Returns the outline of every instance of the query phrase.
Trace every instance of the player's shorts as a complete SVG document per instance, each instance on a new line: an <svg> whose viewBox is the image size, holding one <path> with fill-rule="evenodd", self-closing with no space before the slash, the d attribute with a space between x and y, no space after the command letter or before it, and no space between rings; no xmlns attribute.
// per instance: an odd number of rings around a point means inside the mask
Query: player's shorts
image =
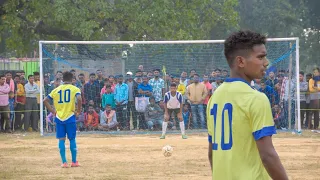
<svg viewBox="0 0 320 180"><path fill-rule="evenodd" d="M61 123L57 122L60 120L56 120L56 136L57 139L64 138L68 137L69 140L75 139L76 137L77 126L75 120L75 116L73 116L65 122L69 122L67 123Z"/></svg>

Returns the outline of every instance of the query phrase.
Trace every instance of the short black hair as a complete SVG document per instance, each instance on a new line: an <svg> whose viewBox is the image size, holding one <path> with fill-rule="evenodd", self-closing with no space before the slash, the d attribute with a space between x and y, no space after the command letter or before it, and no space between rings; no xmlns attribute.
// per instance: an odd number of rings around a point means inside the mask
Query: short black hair
<svg viewBox="0 0 320 180"><path fill-rule="evenodd" d="M59 70L59 71L56 72L56 74L61 73L63 72Z"/></svg>
<svg viewBox="0 0 320 180"><path fill-rule="evenodd" d="M14 78L19 77L20 79L20 76L19 75L15 75Z"/></svg>
<svg viewBox="0 0 320 180"><path fill-rule="evenodd" d="M29 79L34 76L32 75L28 75L28 79Z"/></svg>
<svg viewBox="0 0 320 180"><path fill-rule="evenodd" d="M304 76L304 72L302 71L301 71L298 73Z"/></svg>
<svg viewBox="0 0 320 180"><path fill-rule="evenodd" d="M155 97L154 96L150 96L149 99L150 102L152 99L155 100Z"/></svg>
<svg viewBox="0 0 320 180"><path fill-rule="evenodd" d="M266 36L260 34L249 30L245 30L247 31L239 31L232 34L225 40L224 45L224 53L228 63L230 67L232 66L234 61L235 57L240 55L245 56L244 51L252 50L252 49L255 45L259 45L266 44Z"/></svg>
<svg viewBox="0 0 320 180"><path fill-rule="evenodd" d="M90 73L89 77L93 76L97 76L96 75L95 73Z"/></svg>
<svg viewBox="0 0 320 180"><path fill-rule="evenodd" d="M63 74L63 81L66 82L71 82L73 77L73 74L69 71L65 71Z"/></svg>
<svg viewBox="0 0 320 180"><path fill-rule="evenodd" d="M159 68L155 68L154 70L153 68L153 72L157 71L160 72L160 69Z"/></svg>
<svg viewBox="0 0 320 180"><path fill-rule="evenodd" d="M283 70L279 70L279 72L285 73L285 70L281 69Z"/></svg>
<svg viewBox="0 0 320 180"><path fill-rule="evenodd" d="M171 82L170 87L177 87L177 84L176 83L172 83Z"/></svg>
<svg viewBox="0 0 320 180"><path fill-rule="evenodd" d="M5 74L5 75L10 74L12 75L12 72L11 71L7 71Z"/></svg>
<svg viewBox="0 0 320 180"><path fill-rule="evenodd" d="M71 69L70 72L76 72L75 69Z"/></svg>
<svg viewBox="0 0 320 180"><path fill-rule="evenodd" d="M195 76L200 77L199 74L196 73L192 76L194 77Z"/></svg>
<svg viewBox="0 0 320 180"><path fill-rule="evenodd" d="M140 73L141 72L142 74L142 71L140 70L138 70L134 73Z"/></svg>
<svg viewBox="0 0 320 180"><path fill-rule="evenodd" d="M113 75L109 75L108 79L109 78L114 78L114 76Z"/></svg>
<svg viewBox="0 0 320 180"><path fill-rule="evenodd" d="M5 77L5 75L4 74L0 74L0 78Z"/></svg>
<svg viewBox="0 0 320 180"><path fill-rule="evenodd" d="M33 72L33 75L36 76L40 75L40 73L38 72Z"/></svg>
<svg viewBox="0 0 320 180"><path fill-rule="evenodd" d="M123 78L123 75L118 75L117 79L118 78Z"/></svg>
<svg viewBox="0 0 320 180"><path fill-rule="evenodd" d="M89 103L88 108L90 107L94 108L94 107L91 103L90 105Z"/></svg>
<svg viewBox="0 0 320 180"><path fill-rule="evenodd" d="M86 76L82 73L81 72L78 76L78 77L81 76Z"/></svg>
<svg viewBox="0 0 320 180"><path fill-rule="evenodd" d="M312 75L313 74L310 73L306 74L306 77L312 77Z"/></svg>
<svg viewBox="0 0 320 180"><path fill-rule="evenodd" d="M217 68L213 71L217 71L221 72L221 69Z"/></svg>
<svg viewBox="0 0 320 180"><path fill-rule="evenodd" d="M111 104L106 104L106 108L107 106L110 107L111 107Z"/></svg>

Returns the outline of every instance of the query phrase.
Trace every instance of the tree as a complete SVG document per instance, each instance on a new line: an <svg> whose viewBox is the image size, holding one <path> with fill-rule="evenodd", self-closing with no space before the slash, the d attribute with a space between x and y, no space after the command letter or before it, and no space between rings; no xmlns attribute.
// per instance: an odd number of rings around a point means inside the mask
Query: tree
<svg viewBox="0 0 320 180"><path fill-rule="evenodd" d="M161 1L139 0L116 0L102 1L74 0L49 0L45 1L31 0L2 0L0 4L0 35L5 42L7 51L16 50L19 56L37 46L37 42L41 39L50 40L157 40L196 39L208 39L208 35L212 28L218 24L227 27L233 27L237 26L237 12L234 10L237 5L237 0L165 0Z"/></svg>

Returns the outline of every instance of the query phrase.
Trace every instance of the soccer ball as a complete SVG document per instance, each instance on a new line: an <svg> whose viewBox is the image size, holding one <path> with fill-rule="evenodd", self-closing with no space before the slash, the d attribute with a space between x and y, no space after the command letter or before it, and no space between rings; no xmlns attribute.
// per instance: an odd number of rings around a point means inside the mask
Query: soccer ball
<svg viewBox="0 0 320 180"><path fill-rule="evenodd" d="M171 156L173 152L173 148L169 145L167 145L163 147L162 150L164 156L167 157Z"/></svg>

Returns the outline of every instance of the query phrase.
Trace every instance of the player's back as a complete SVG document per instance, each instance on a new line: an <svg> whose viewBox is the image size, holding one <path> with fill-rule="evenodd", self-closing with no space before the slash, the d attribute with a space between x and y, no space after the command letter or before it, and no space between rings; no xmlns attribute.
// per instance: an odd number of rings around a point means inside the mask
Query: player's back
<svg viewBox="0 0 320 180"><path fill-rule="evenodd" d="M80 95L80 89L70 84L63 84L53 90L48 96L53 100L56 111L57 112L56 117L61 121L65 121L69 119L70 117L74 116L76 99L76 95Z"/></svg>
<svg viewBox="0 0 320 180"><path fill-rule="evenodd" d="M208 104L207 115L208 123L209 139L212 143L213 150L212 153L213 175L213 179L234 180L258 180L270 179L261 161L255 140L266 130L262 130L267 125L267 130L272 130L273 121L269 101L265 95L253 89L241 79L229 78L214 92ZM261 112L261 108L267 109ZM261 118L260 123L256 120Z"/></svg>

